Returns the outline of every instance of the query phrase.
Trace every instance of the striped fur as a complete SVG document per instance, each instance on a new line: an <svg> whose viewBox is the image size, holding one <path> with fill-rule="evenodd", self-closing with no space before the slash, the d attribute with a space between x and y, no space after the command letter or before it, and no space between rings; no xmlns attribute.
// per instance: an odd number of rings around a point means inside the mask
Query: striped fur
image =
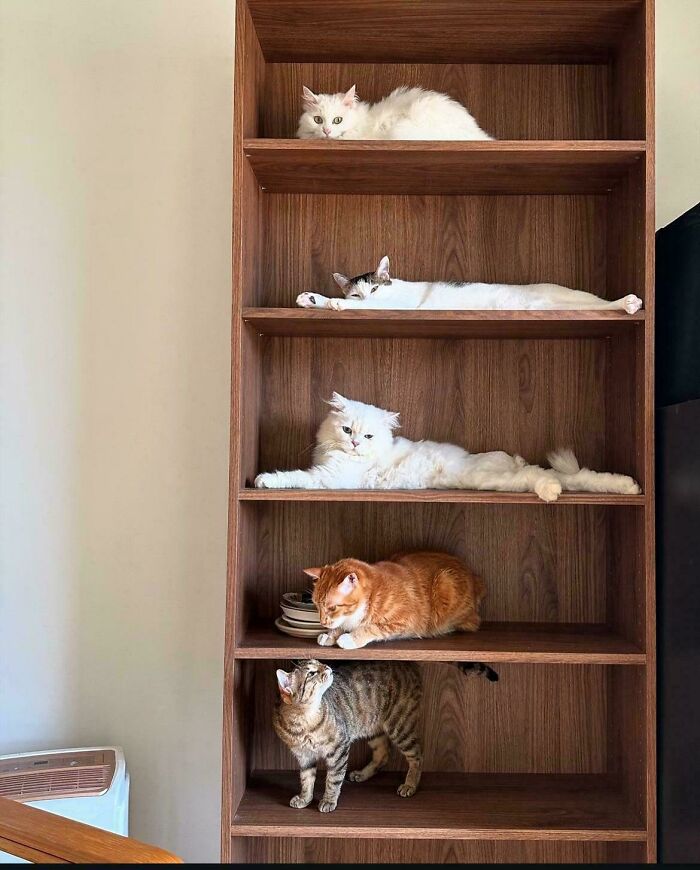
<svg viewBox="0 0 700 870"><path fill-rule="evenodd" d="M359 782L367 780L386 764L389 754L390 742L395 744L407 760L409 768L406 778L397 791L400 796L408 797L414 794L419 784L422 767L422 751L417 731L422 688L420 672L416 664L393 662L364 662L338 666L333 670L315 659L300 663L291 673L277 670L281 701L274 714L273 722L276 732L296 757L300 767L301 792L290 800L290 807L306 807L312 800L318 761L326 761L327 771L324 795L319 804L320 812L332 812L336 807L346 772L351 744L358 739L367 738L373 757L364 768L350 772L349 779Z"/></svg>

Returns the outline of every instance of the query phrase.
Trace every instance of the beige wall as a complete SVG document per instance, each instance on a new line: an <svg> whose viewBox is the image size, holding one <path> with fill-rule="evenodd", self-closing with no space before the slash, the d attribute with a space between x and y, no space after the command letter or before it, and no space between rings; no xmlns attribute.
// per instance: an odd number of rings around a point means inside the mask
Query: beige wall
<svg viewBox="0 0 700 870"><path fill-rule="evenodd" d="M2 427L0 693L0 752L70 744L123 743L132 774L132 833L194 859L218 860L222 657L226 543L230 305L231 104L233 5L229 0L0 0L3 205L2 209Z"/></svg>
<svg viewBox="0 0 700 870"><path fill-rule="evenodd" d="M135 835L173 849L190 860L218 858L219 755L226 518L230 276L230 113L233 0L0 0L3 201L2 220L0 499L0 752L81 743L117 741L125 746L132 773L132 830ZM699 136L700 0L658 0L659 224L664 224L700 199Z"/></svg>
<svg viewBox="0 0 700 870"><path fill-rule="evenodd" d="M657 73L656 78L657 118L657 227L664 226L700 201L700 0L656 0Z"/></svg>

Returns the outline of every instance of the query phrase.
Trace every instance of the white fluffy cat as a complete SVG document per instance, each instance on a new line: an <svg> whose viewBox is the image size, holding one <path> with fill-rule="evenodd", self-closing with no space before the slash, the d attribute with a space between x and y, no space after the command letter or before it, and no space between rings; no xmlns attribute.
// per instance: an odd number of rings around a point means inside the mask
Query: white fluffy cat
<svg viewBox="0 0 700 870"><path fill-rule="evenodd" d="M636 313L643 305L641 298L631 294L613 301L605 300L590 293L548 283L521 285L411 281L391 278L389 271L389 258L384 256L376 271L350 278L338 273L332 275L346 299L330 298L315 292L304 292L295 299L298 306L308 308L329 308L334 310L361 309L449 310L585 310L595 309L623 310L630 314Z"/></svg>
<svg viewBox="0 0 700 870"><path fill-rule="evenodd" d="M545 502L555 501L563 490L572 491L637 494L641 489L631 477L582 469L570 449L550 454L551 470L528 464L524 459L501 451L473 454L453 444L428 441L414 442L393 433L399 425L399 415L361 402L347 399L334 392L329 403L332 409L319 427L311 468L307 470L281 471L259 474L254 485L261 488L344 489L447 489L492 490L508 492L534 492Z"/></svg>
<svg viewBox="0 0 700 870"><path fill-rule="evenodd" d="M374 104L358 101L355 85L344 94L316 94L307 87L303 87L303 109L296 136L303 139L390 140L491 140L491 136L484 132L464 106L444 94L418 88L399 87L379 102Z"/></svg>

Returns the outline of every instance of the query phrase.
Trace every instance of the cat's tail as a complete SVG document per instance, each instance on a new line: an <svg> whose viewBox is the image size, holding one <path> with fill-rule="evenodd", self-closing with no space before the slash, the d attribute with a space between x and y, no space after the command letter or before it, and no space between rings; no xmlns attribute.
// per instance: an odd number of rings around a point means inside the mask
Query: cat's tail
<svg viewBox="0 0 700 870"><path fill-rule="evenodd" d="M580 465L575 455L571 449L566 448L551 452L547 457L552 469L561 474L570 475L574 475L580 472Z"/></svg>
<svg viewBox="0 0 700 870"><path fill-rule="evenodd" d="M487 665L481 662L454 662L457 668L468 677L476 676L477 677L483 677L491 682L496 682L500 679L497 672Z"/></svg>

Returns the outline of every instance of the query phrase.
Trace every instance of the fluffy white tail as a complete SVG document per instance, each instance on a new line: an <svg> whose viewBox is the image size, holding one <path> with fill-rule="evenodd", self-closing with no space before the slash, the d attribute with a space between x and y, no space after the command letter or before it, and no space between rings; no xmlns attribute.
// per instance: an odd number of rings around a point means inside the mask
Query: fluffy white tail
<svg viewBox="0 0 700 870"><path fill-rule="evenodd" d="M579 463L575 455L571 449L565 448L550 453L547 458L553 470L561 474L568 475L575 475L581 470Z"/></svg>

